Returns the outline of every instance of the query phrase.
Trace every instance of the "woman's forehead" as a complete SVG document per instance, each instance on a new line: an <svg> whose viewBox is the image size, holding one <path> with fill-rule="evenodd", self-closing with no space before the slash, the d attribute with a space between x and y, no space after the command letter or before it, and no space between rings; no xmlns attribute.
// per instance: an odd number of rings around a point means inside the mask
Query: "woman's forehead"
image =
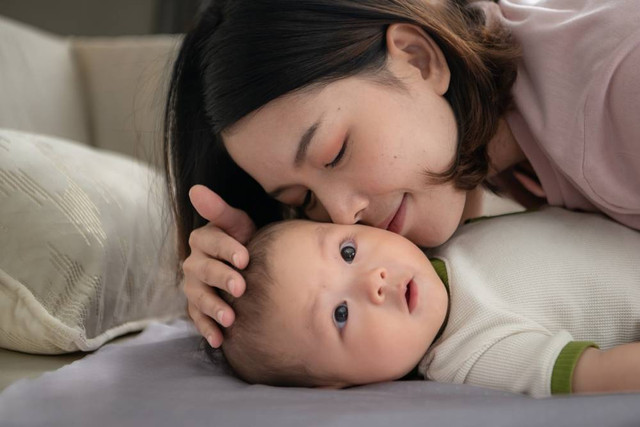
<svg viewBox="0 0 640 427"><path fill-rule="evenodd" d="M318 112L321 107L329 100L322 96L326 86L318 87L314 86L283 95L256 109L222 131L223 139L235 138L239 135L251 133L264 133L267 129L272 128L276 125L280 125L284 122L290 127L292 123L304 121L305 117ZM290 129L292 132L296 129Z"/></svg>
<svg viewBox="0 0 640 427"><path fill-rule="evenodd" d="M366 76L352 76L330 82L320 83L307 86L279 97L260 107L228 127L222 132L223 140L227 141L269 136L281 137L277 134L294 136L304 131L322 115L330 116L337 111L348 109L349 105L357 105L358 101L363 94L382 89L381 85Z"/></svg>

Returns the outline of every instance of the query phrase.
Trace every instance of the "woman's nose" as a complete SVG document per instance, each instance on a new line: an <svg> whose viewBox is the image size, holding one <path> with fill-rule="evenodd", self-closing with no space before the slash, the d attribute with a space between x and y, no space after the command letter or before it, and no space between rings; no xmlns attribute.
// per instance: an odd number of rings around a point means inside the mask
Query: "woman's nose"
<svg viewBox="0 0 640 427"><path fill-rule="evenodd" d="M336 189L332 192L329 188L326 194L321 201L329 216L332 222L338 224L344 224L348 225L357 223L361 221L365 208L369 205L365 197Z"/></svg>
<svg viewBox="0 0 640 427"><path fill-rule="evenodd" d="M380 267L372 270L363 277L363 282L362 284L369 301L375 304L381 304L386 300L388 288L387 281L387 273L386 268Z"/></svg>

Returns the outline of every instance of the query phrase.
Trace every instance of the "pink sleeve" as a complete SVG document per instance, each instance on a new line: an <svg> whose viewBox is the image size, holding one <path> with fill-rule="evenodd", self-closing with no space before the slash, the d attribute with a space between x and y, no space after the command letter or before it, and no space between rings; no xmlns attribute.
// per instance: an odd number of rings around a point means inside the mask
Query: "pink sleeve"
<svg viewBox="0 0 640 427"><path fill-rule="evenodd" d="M515 109L506 116L513 133L540 180L549 204L577 210L602 212L625 225L640 230L640 36L638 0L559 0L533 3L529 0L500 0L501 21L510 29L523 48L523 56L513 90Z"/></svg>
<svg viewBox="0 0 640 427"><path fill-rule="evenodd" d="M614 214L623 216L634 215L638 217L634 222L640 222L640 30L634 33L618 46L612 54L613 60L600 70L593 80L597 85L591 88L585 107L585 122L584 182L592 193L593 200Z"/></svg>

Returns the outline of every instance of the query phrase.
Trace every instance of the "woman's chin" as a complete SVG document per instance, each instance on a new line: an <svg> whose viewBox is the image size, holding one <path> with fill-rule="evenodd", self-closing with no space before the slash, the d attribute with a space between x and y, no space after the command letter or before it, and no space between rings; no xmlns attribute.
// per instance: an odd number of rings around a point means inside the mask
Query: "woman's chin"
<svg viewBox="0 0 640 427"><path fill-rule="evenodd" d="M415 244L421 247L430 248L439 246L448 240L453 234L457 227L457 223L446 229L435 229L410 231L405 237L412 241Z"/></svg>

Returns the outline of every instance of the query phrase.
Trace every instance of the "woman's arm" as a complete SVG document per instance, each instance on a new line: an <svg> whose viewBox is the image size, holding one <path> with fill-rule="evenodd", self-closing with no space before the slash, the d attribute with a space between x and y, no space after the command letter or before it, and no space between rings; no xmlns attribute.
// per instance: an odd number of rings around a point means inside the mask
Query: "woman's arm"
<svg viewBox="0 0 640 427"><path fill-rule="evenodd" d="M632 391L640 391L640 341L622 345L606 350L601 350L594 348L588 348L582 353L575 368L572 381L572 393L598 393Z"/></svg>

